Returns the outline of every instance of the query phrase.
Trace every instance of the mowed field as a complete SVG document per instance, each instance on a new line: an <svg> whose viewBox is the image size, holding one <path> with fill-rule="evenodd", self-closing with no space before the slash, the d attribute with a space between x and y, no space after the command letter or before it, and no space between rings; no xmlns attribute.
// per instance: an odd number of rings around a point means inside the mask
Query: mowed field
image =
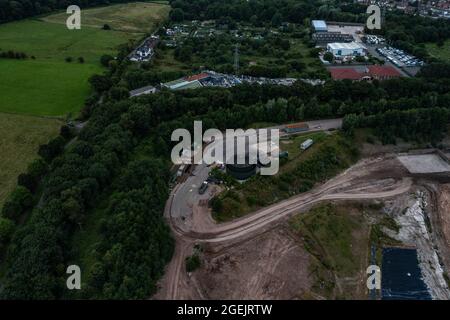
<svg viewBox="0 0 450 320"><path fill-rule="evenodd" d="M30 116L17 115L0 113L0 209L6 198L16 185L17 176L21 173L25 171L30 162L37 157L37 153L39 145L46 143L53 137L57 135L62 122L56 119L52 119Z"/></svg>
<svg viewBox="0 0 450 320"><path fill-rule="evenodd" d="M81 7L82 18L81 19L82 27L85 26L98 28L102 26L107 23L113 30L118 30L128 32L150 32L155 28L157 24L163 21L168 15L170 8L166 2L162 1L157 3L151 2L141 2L113 5L106 7L96 8L85 10ZM65 24L68 15L65 13L60 13L42 18L43 21Z"/></svg>
<svg viewBox="0 0 450 320"><path fill-rule="evenodd" d="M75 113L82 108L84 100L90 91L88 80L91 75L102 72L102 68L98 60L102 54L114 54L121 43L128 41L129 35L123 32L111 31L89 28L84 28L80 30L69 30L62 25L34 20L27 20L0 25L0 41L2 50L11 50L24 52L30 57L35 55L36 59L17 60L13 59L0 59L0 91L2 95L0 102L0 111L4 111L32 115L63 116L69 113ZM65 57L73 57L73 62L69 63L65 62ZM78 57L82 57L86 61L82 64L77 62Z"/></svg>
<svg viewBox="0 0 450 320"><path fill-rule="evenodd" d="M0 111L5 112L26 114L33 115L41 115L62 116L66 114L76 115L83 105L84 98L90 93L90 89L88 79L92 74L101 72L101 67L94 64L88 64L78 65L74 63L43 61L19 61L2 59L0 62L0 92L2 92L0 102Z"/></svg>
<svg viewBox="0 0 450 320"><path fill-rule="evenodd" d="M55 116L75 115L82 108L84 100L90 92L88 80L91 75L104 72L99 61L102 54L116 55L119 45L134 39L139 39L144 35L144 31L150 31L158 22L167 17L169 6L162 4L140 2L82 10L81 30L68 30L65 25L68 15L64 13L59 13L43 18L47 21L29 19L0 25L0 49L5 51L12 50L26 53L28 57L35 56L36 59L19 60L7 59L0 59L0 92L2 96L0 100L0 112L4 111L32 115ZM134 31L104 30L100 28L106 23L123 30L132 29ZM89 17L99 23L87 26ZM74 60L69 63L64 60L69 56ZM77 61L80 56L84 59L84 64ZM134 25L132 22L136 16L140 17Z"/></svg>

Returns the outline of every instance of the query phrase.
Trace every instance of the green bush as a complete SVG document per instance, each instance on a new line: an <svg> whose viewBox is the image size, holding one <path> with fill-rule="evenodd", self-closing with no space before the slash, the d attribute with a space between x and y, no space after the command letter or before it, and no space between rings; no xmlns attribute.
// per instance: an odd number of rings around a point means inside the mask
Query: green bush
<svg viewBox="0 0 450 320"><path fill-rule="evenodd" d="M15 226L14 222L8 218L0 217L0 250L2 246L3 245L9 241L13 233Z"/></svg>
<svg viewBox="0 0 450 320"><path fill-rule="evenodd" d="M201 265L201 261L198 255L197 256L196 254L186 258L186 271L188 272L192 272L199 268Z"/></svg>
<svg viewBox="0 0 450 320"><path fill-rule="evenodd" d="M16 220L25 210L30 208L33 203L33 199L30 191L26 188L22 186L18 186L10 195L6 201L3 207L2 212L2 216L11 219Z"/></svg>

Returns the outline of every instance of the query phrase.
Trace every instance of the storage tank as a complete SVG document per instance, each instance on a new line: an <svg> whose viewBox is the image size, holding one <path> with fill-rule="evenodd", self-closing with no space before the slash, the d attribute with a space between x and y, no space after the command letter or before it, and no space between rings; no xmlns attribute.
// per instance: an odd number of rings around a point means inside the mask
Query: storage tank
<svg viewBox="0 0 450 320"><path fill-rule="evenodd" d="M237 154L233 159L229 159L226 164L226 172L233 177L238 180L246 180L256 174L257 169L257 165L255 164L250 164L249 158L249 154L247 153L246 152L245 159L245 163L243 164L238 164Z"/></svg>

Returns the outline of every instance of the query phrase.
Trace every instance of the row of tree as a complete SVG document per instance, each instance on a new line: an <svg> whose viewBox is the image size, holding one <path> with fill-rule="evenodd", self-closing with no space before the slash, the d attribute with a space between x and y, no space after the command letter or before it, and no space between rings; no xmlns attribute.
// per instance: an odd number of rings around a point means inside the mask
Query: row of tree
<svg viewBox="0 0 450 320"><path fill-rule="evenodd" d="M23 60L27 58L28 57L26 53L17 51L10 50L6 51L1 51L1 48L0 50L0 58L14 59Z"/></svg>
<svg viewBox="0 0 450 320"><path fill-rule="evenodd" d="M445 108L434 107L432 108L421 108L405 110L390 110L376 115L350 114L344 118L343 127L344 131L352 135L354 128L363 127L374 128L376 134L384 144L396 144L396 138L401 138L406 141L416 141L424 143L429 143L434 146L438 146L438 144L448 131L448 125L450 121L450 108Z"/></svg>

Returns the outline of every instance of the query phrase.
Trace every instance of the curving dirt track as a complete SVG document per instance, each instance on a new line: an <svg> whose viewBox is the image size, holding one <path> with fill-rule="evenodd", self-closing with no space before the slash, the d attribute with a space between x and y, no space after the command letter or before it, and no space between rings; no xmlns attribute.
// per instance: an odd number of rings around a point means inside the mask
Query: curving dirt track
<svg viewBox="0 0 450 320"><path fill-rule="evenodd" d="M194 243L211 243L223 246L236 244L272 228L293 215L306 210L318 202L333 200L358 200L390 198L408 192L413 184L413 180L394 157L386 158L366 159L361 161L338 176L319 186L310 191L270 206L231 222L220 224L213 224L209 219L205 219L205 228L196 229L188 228L177 219L172 218L172 206L182 186L178 185L173 191L167 203L165 214L176 237L176 247L173 259L166 269L166 273L161 285L161 289L156 298L163 299L202 298L200 294L194 297L187 295L186 282L187 275L184 269L185 258L191 254Z"/></svg>

